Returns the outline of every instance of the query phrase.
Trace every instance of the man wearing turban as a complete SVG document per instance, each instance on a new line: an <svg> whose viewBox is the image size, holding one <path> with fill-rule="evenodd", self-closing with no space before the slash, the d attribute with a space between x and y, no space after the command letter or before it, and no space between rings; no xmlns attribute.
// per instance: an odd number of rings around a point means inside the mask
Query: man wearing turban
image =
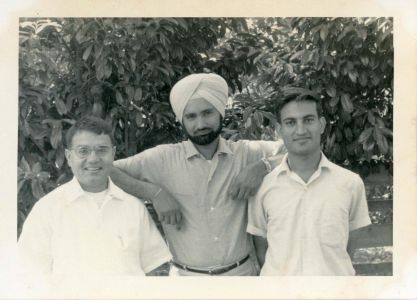
<svg viewBox="0 0 417 300"><path fill-rule="evenodd" d="M256 259L249 257L252 250L251 237L246 233L247 219L247 202L234 200L233 198L246 198L257 190L263 178L271 168L271 164L278 165L284 150L282 142L252 141L228 141L220 136L226 103L228 98L228 87L226 81L218 74L192 74L178 81L173 87L170 94L170 101L172 108L188 139L180 143L160 145L114 163L112 179L126 191L141 198L151 198L161 220L169 247L174 258L172 263L180 275L257 275ZM142 187L144 182L155 184L160 189L144 191ZM181 223L181 229L168 225Z"/></svg>

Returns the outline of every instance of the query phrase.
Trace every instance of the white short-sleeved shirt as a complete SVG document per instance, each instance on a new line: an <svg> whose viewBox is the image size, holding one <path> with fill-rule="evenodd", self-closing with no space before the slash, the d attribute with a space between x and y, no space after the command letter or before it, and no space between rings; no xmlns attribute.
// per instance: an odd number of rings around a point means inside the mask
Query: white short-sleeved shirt
<svg viewBox="0 0 417 300"><path fill-rule="evenodd" d="M350 231L370 224L364 185L360 178L357 174L331 163L322 153L320 163L317 170L306 183L294 172L289 169L286 155L279 166L266 176L256 196L249 201L247 231L252 234L267 238L268 244L264 265L261 271L261 275L351 275L355 274L350 258L346 250Z"/></svg>
<svg viewBox="0 0 417 300"><path fill-rule="evenodd" d="M75 178L69 182L57 188L45 196L36 203L26 219L18 243L18 248L23 267L33 272L40 272L46 275L67 275L128 276L144 275L172 258L166 245L144 205L136 198L126 193L113 184L110 178L108 188L103 203L99 206L93 198L83 191L78 181Z"/></svg>
<svg viewBox="0 0 417 300"><path fill-rule="evenodd" d="M220 138L218 148L211 161L206 160L189 140L180 143L161 145L144 151L134 156L121 160L115 161L114 165L135 178L151 182L160 186L173 195L178 201L181 206L184 218L181 230L177 230L172 226L163 226L172 253L176 261L189 266L203 268L214 266L224 266L235 262L246 256L250 251L250 241L246 232L247 220L247 203L232 200L228 194L230 185L235 177L249 164L258 161L262 158L277 154L284 149L282 141L273 142L263 141L243 141L233 142Z"/></svg>

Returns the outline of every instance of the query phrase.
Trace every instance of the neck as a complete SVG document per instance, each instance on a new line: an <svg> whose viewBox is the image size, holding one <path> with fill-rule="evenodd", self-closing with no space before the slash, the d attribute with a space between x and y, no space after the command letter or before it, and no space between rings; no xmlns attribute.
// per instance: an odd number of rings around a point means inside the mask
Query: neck
<svg viewBox="0 0 417 300"><path fill-rule="evenodd" d="M296 173L300 176L307 182L309 178L317 169L321 159L321 151L319 150L311 154L305 155L300 155L292 153L288 153L288 160L290 168Z"/></svg>
<svg viewBox="0 0 417 300"><path fill-rule="evenodd" d="M194 143L193 143L196 148L207 160L211 160L217 150L219 142L219 137L217 137L214 141L207 145L198 145Z"/></svg>
<svg viewBox="0 0 417 300"><path fill-rule="evenodd" d="M106 180L106 182L102 184L98 185L91 186L87 186L81 183L80 184L82 188L85 192L93 193L97 193L102 192L108 188L108 180Z"/></svg>

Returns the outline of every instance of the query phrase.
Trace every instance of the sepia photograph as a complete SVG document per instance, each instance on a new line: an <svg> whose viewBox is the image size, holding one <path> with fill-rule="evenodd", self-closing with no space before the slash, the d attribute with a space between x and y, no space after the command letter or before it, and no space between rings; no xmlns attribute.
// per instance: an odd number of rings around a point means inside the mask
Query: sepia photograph
<svg viewBox="0 0 417 300"><path fill-rule="evenodd" d="M415 133L416 125L412 126L397 111L407 111L407 104L399 97L405 90L396 80L400 63L407 57L399 55L406 45L395 42L403 38L399 18L392 14L284 14L265 12L260 16L172 15L165 13L106 15L20 14L15 20L15 97L14 134L13 171L15 218L11 225L14 242L6 249L13 254L5 276L11 297L80 297L177 299L203 298L323 298L327 284L332 286L330 295L336 298L378 298L401 294L405 300L412 294L408 286L417 283L416 274L403 262L415 256L415 238L415 229L401 221L411 217L415 188L415 168L406 179L414 185L396 187L410 168L399 153L406 132L397 129L404 127ZM409 141L413 163L416 157L415 137ZM389 287L405 274L410 277L402 278L402 288ZM197 294L216 282L221 282L209 293ZM195 282L195 288L186 292L178 290ZM411 238L396 235L406 227ZM244 293L250 286L257 287L259 292Z"/></svg>

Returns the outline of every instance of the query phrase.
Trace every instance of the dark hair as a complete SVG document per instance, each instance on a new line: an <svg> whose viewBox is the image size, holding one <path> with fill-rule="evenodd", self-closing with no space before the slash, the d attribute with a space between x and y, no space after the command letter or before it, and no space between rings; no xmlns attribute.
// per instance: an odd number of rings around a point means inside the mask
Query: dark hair
<svg viewBox="0 0 417 300"><path fill-rule="evenodd" d="M66 142L66 146L68 149L71 145L73 137L75 134L81 131L88 131L97 134L97 135L104 134L109 136L111 141L112 145L114 145L114 140L112 134L112 130L111 125L102 119L92 116L86 116L76 121L70 128L67 132L65 137Z"/></svg>
<svg viewBox="0 0 417 300"><path fill-rule="evenodd" d="M316 104L316 108L317 114L319 118L323 116L323 108L320 100L310 95L306 95L302 96L298 95L293 95L285 98L279 102L277 112L278 120L280 124L281 122L281 112L284 107L288 104L295 101L296 102L300 102L304 101L313 102Z"/></svg>

